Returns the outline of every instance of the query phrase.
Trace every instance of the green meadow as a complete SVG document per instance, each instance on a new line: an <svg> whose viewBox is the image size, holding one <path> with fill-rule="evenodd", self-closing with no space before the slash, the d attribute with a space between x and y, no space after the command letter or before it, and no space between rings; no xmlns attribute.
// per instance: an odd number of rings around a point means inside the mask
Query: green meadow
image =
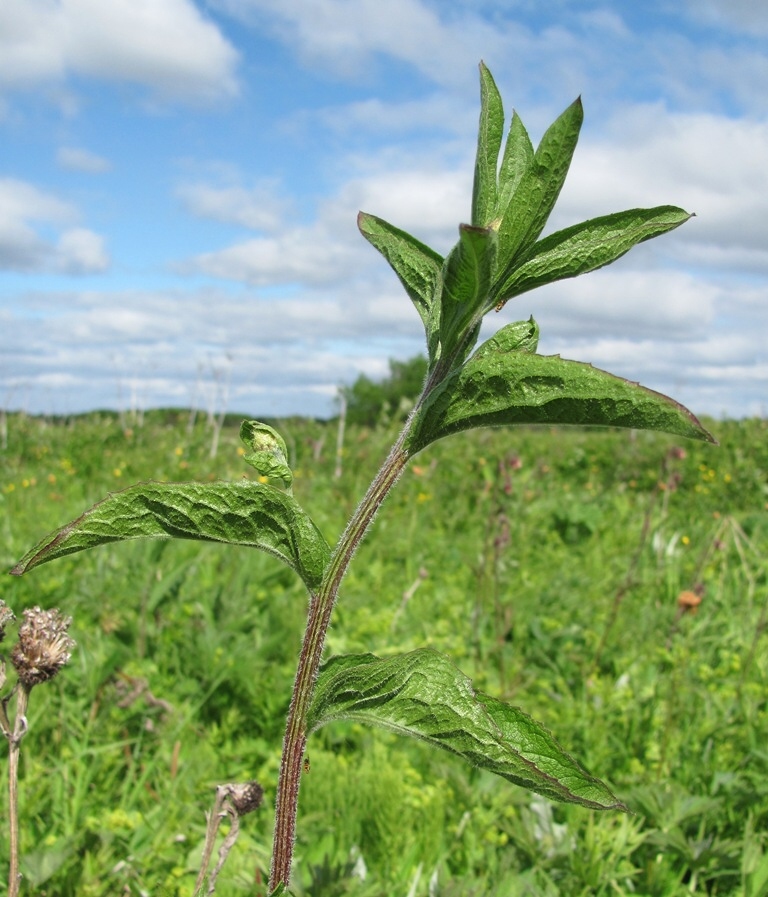
<svg viewBox="0 0 768 897"><path fill-rule="evenodd" d="M435 445L416 457L378 518L344 582L329 637L329 653L395 653L428 644L449 655L480 689L519 706L551 729L565 748L612 787L633 813L601 812L549 802L420 743L351 724L330 725L311 737L300 799L294 893L314 897L443 897L595 895L768 895L768 423L763 420L707 422L720 447L646 433L544 428L476 431ZM78 644L68 668L32 693L21 766L22 893L60 897L191 897L216 784L257 779L267 792L264 807L247 817L215 891L221 897L266 894L276 782L283 728L306 612L305 588L292 572L262 552L204 543L156 540L114 545L47 563L24 577L0 577L0 596L19 616L26 606L58 607L74 619L70 631ZM187 481L257 477L243 462L235 419L224 430L213 458L211 430L201 418L190 428L187 413L150 412L140 422L102 413L58 421L9 414L0 460L0 555L6 571L41 538L112 492L142 480ZM339 477L335 477L336 424L292 418L275 423L286 440L295 474L294 493L333 544L382 460L395 433L387 428L347 427ZM7 864L7 745L0 745L0 863Z"/></svg>

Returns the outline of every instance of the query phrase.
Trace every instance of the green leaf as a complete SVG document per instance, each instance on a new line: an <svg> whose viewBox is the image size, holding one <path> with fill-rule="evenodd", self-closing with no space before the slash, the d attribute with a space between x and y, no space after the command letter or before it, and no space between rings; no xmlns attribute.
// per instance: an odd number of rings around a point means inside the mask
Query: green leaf
<svg viewBox="0 0 768 897"><path fill-rule="evenodd" d="M274 429L268 425L254 420L247 420L242 422L239 435L244 444L252 450L242 458L263 476L282 480L290 491L293 475L287 460L287 447L281 435Z"/></svg>
<svg viewBox="0 0 768 897"><path fill-rule="evenodd" d="M582 100L578 99L566 109L545 133L530 163L523 174L499 225L499 242L498 265L501 272L500 281L506 281L511 274L513 267L525 258L526 253L539 237L550 215L564 183L578 139L583 117Z"/></svg>
<svg viewBox="0 0 768 897"><path fill-rule="evenodd" d="M634 245L675 229L693 216L689 213L672 205L647 209L633 209L589 220L552 234L537 243L524 263L513 269L507 279L494 285L491 303L503 302L533 288L562 279L574 277L609 264L630 250Z"/></svg>
<svg viewBox="0 0 768 897"><path fill-rule="evenodd" d="M363 236L383 255L397 275L424 322L425 328L429 328L430 312L434 299L440 288L443 257L406 232L399 229L380 218L360 211L358 215L358 227Z"/></svg>
<svg viewBox="0 0 768 897"><path fill-rule="evenodd" d="M505 353L518 351L532 353L536 353L540 332L538 324L531 316L528 320L515 322L505 325L496 332L493 337L483 343L476 351L472 359L475 364L479 363L482 359L496 354L500 352Z"/></svg>
<svg viewBox="0 0 768 897"><path fill-rule="evenodd" d="M586 364L551 356L537 355L514 345L509 331L505 328L482 345L461 369L430 395L415 419L406 448L414 453L440 438L472 428L520 424L595 425L657 430L691 438L715 441L691 412L670 398Z"/></svg>
<svg viewBox="0 0 768 897"><path fill-rule="evenodd" d="M497 174L498 160L503 134L504 119L502 99L492 76L485 64L481 62L480 67L481 89L481 107L474 178L472 205L472 225L476 227L488 227L497 215Z"/></svg>
<svg viewBox="0 0 768 897"><path fill-rule="evenodd" d="M145 537L191 539L228 543L258 548L279 558L299 574L311 591L318 587L330 556L330 548L314 523L291 496L274 486L243 481L210 483L141 483L120 492L113 493L72 522L48 536L23 557L10 573L20 575L45 562L100 545Z"/></svg>
<svg viewBox="0 0 768 897"><path fill-rule="evenodd" d="M523 177L532 164L534 156L534 150L528 134L518 114L514 113L512 119L499 172L499 188L497 207L497 214L502 217Z"/></svg>
<svg viewBox="0 0 768 897"><path fill-rule="evenodd" d="M459 346L462 351L461 361L472 348L466 339L482 317L482 311L490 289L495 260L496 234L492 229L460 225L459 230L460 239L446 258L443 267L443 287L441 299L440 336L443 357L452 355Z"/></svg>
<svg viewBox="0 0 768 897"><path fill-rule="evenodd" d="M555 740L545 728L520 710L474 690L469 679L443 655L431 649L418 650L384 659L368 654L332 658L321 668L308 720L311 731L333 720L350 720L365 723L424 740L432 745L459 755L472 764L550 798L598 809L626 809L602 782L588 774Z"/></svg>

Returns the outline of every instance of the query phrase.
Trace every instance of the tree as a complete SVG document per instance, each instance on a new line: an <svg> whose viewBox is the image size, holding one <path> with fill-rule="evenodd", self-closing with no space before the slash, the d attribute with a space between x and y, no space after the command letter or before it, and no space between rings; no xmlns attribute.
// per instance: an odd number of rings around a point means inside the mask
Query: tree
<svg viewBox="0 0 768 897"><path fill-rule="evenodd" d="M352 423L370 426L393 419L403 420L410 411L424 384L427 371L427 359L420 354L406 361L389 360L390 375L378 383L363 374L359 375L357 379L351 386L341 387L340 392L347 400L347 420Z"/></svg>

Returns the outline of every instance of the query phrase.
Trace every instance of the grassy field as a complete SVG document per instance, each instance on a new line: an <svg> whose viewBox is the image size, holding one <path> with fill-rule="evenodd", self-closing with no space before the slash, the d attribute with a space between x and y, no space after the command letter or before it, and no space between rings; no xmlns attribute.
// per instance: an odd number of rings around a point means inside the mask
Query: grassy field
<svg viewBox="0 0 768 897"><path fill-rule="evenodd" d="M601 813L550 803L416 743L353 725L330 726L311 738L300 806L295 892L314 897L479 897L483 895L768 895L768 575L768 424L754 421L711 423L720 447L678 442L660 435L558 430L481 431L438 444L417 458L378 519L345 582L329 640L330 651L392 653L428 644L448 654L482 689L520 706L545 723L586 767L609 782L634 814ZM64 558L20 578L0 577L0 596L18 613L35 603L71 614L77 647L70 665L52 684L34 689L22 754L21 810L26 893L59 897L191 895L215 784L257 778L266 790L266 806L248 818L216 891L221 896L265 893L280 742L306 606L304 589L290 571L258 552L190 542L141 541ZM0 561L8 570L36 541L112 491L142 480L236 479L246 475L235 428L225 428L216 459L210 459L211 433L201 421L189 432L186 416L155 413L136 423L96 414L60 423L11 415L0 461ZM342 477L334 479L335 429L322 423L289 419L278 424L292 454L295 494L333 543L384 455L392 432L348 430ZM7 826L0 824L0 858L7 858ZM0 819L8 818L2 791Z"/></svg>

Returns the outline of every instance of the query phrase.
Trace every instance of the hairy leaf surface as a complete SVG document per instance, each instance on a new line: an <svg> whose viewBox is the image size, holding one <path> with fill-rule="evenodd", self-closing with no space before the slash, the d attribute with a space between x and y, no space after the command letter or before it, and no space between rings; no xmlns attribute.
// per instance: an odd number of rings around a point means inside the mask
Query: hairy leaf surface
<svg viewBox="0 0 768 897"><path fill-rule="evenodd" d="M692 217L690 213L674 206L663 206L650 209L634 209L589 220L554 233L540 241L533 247L532 254L504 280L495 284L491 302L502 302L536 287L589 272L613 262L637 244L677 228Z"/></svg>
<svg viewBox="0 0 768 897"><path fill-rule="evenodd" d="M415 420L407 448L414 452L443 437L471 428L519 424L594 425L656 430L692 438L715 441L688 409L666 396L586 364L551 356L534 355L529 347L514 344L519 335L505 328L495 336L483 343L465 365L428 398Z"/></svg>
<svg viewBox="0 0 768 897"><path fill-rule="evenodd" d="M483 307L490 289L495 259L496 233L490 229L461 225L459 229L460 239L446 258L443 267L443 287L441 303L440 337L443 355L452 355L457 345L461 344L465 349L464 358L474 343L468 345L466 337L469 330L481 320Z"/></svg>
<svg viewBox="0 0 768 897"><path fill-rule="evenodd" d="M470 680L443 655L431 649L419 649L412 652L383 659L370 654L342 656L330 659L320 671L308 721L311 731L333 720L344 719L367 723L421 739L435 746L459 755L472 764L501 776L514 783L559 801L571 802L598 809L624 808L604 783L588 774L556 741L544 727L520 710L474 690Z"/></svg>
<svg viewBox="0 0 768 897"><path fill-rule="evenodd" d="M51 534L24 556L11 572L20 575L40 564L76 552L105 544L145 537L191 539L228 543L258 548L280 558L300 575L311 591L318 587L330 555L329 546L312 520L290 495L272 486L242 481L210 483L142 483L120 492L113 493L75 520Z"/></svg>
<svg viewBox="0 0 768 897"><path fill-rule="evenodd" d="M550 215L564 183L576 146L583 118L582 104L579 98L562 113L544 134L531 162L526 168L515 191L513 198L503 215L499 230L498 266L501 273L500 280L505 281L517 263L525 258L526 253L539 237Z"/></svg>
<svg viewBox="0 0 768 897"><path fill-rule="evenodd" d="M491 73L482 62L480 68L481 92L481 107L474 177L472 205L472 225L476 227L488 227L497 214L497 168L503 133L504 119L502 99Z"/></svg>
<svg viewBox="0 0 768 897"><path fill-rule="evenodd" d="M430 311L435 295L439 290L443 257L406 232L373 215L362 212L358 213L358 227L363 236L383 255L397 275L420 315L426 327L428 326Z"/></svg>
<svg viewBox="0 0 768 897"><path fill-rule="evenodd" d="M499 172L497 214L502 218L523 177L532 164L534 156L534 150L528 134L519 116L514 112L512 119Z"/></svg>

